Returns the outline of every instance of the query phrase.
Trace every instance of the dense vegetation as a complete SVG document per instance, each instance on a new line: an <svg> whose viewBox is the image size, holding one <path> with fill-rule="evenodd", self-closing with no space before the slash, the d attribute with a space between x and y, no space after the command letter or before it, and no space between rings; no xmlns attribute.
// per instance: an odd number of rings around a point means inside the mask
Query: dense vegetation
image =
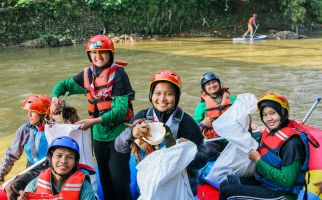
<svg viewBox="0 0 322 200"><path fill-rule="evenodd" d="M247 20L253 12L258 13L258 21L261 25L261 31L272 29L283 30L296 30L300 25L311 28L322 23L322 0L281 0L277 1L255 0L3 0L0 6L0 44L14 44L33 39L49 34L70 36L71 37L80 40L88 37L88 35L94 34L105 28L109 33L122 34L128 34L133 33L137 34L150 35L156 34L165 35L186 32L192 33L197 32L228 32L233 35L240 34L245 30L246 26Z"/></svg>

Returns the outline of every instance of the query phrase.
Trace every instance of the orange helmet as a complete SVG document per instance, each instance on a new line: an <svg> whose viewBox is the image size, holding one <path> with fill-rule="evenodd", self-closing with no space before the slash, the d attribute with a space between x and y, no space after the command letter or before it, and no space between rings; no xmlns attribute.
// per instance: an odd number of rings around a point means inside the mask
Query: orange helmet
<svg viewBox="0 0 322 200"><path fill-rule="evenodd" d="M95 50L101 51L106 50L112 51L114 53L115 51L113 42L108 36L102 35L96 35L90 38L89 39L86 44L86 50L87 52Z"/></svg>
<svg viewBox="0 0 322 200"><path fill-rule="evenodd" d="M284 96L276 92L272 92L266 91L268 92L264 92L258 99L258 103L257 105L259 110L263 101L272 101L277 103L283 108L285 108L288 112L288 114L290 110L288 101L287 100Z"/></svg>
<svg viewBox="0 0 322 200"><path fill-rule="evenodd" d="M181 81L180 76L175 72L168 70L162 70L153 75L151 81L150 87L150 91L149 98L151 102L152 96L152 95L154 88L157 83L162 81L167 82L169 82L175 85L179 94L177 94L178 99L177 99L178 101L180 97L181 83L182 85Z"/></svg>
<svg viewBox="0 0 322 200"><path fill-rule="evenodd" d="M23 102L22 107L22 108L29 111L33 111L38 113L39 114L47 114L49 113L49 109L51 104L51 100L48 96L44 95L37 95L29 97Z"/></svg>

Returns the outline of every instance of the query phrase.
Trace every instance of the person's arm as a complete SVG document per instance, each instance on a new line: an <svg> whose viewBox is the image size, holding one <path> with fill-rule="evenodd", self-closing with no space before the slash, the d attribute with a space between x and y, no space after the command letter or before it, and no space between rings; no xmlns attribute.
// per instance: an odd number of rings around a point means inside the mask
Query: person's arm
<svg viewBox="0 0 322 200"><path fill-rule="evenodd" d="M257 19L253 17L253 23L255 27L257 27L255 19Z"/></svg>
<svg viewBox="0 0 322 200"><path fill-rule="evenodd" d="M203 140L203 136L198 126L195 122L189 115L185 113L183 118L179 127L179 131L178 136L187 139L193 142L197 145L197 149L198 151L193 161L189 164L187 168L190 169L194 170L195 169L199 169L206 165L207 161L207 157L206 150Z"/></svg>
<svg viewBox="0 0 322 200"><path fill-rule="evenodd" d="M235 96L229 96L229 98L233 105L234 101L235 103L236 97Z"/></svg>
<svg viewBox="0 0 322 200"><path fill-rule="evenodd" d="M38 177L34 178L31 182L28 183L24 190L26 192L35 192L36 190L37 183L38 179Z"/></svg>
<svg viewBox="0 0 322 200"><path fill-rule="evenodd" d="M203 131L206 125L206 124L203 123L203 121L205 118L206 103L203 101L199 103L196 107L194 113L194 117L193 117L195 122L198 124L200 131Z"/></svg>
<svg viewBox="0 0 322 200"><path fill-rule="evenodd" d="M291 164L287 166L283 166L280 170L273 167L269 165L262 160L260 160L256 165L256 170L262 174L263 176L279 185L281 185L289 187L293 186L299 173L299 169L301 165L301 161L295 161Z"/></svg>
<svg viewBox="0 0 322 200"><path fill-rule="evenodd" d="M290 187L294 185L297 178L300 172L301 163L305 158L304 145L301 140L299 136L293 136L281 147L280 154L282 161L282 165L281 169L277 169L271 166L266 163L261 159L257 162L256 166L256 170L265 177L275 183L279 185Z"/></svg>
<svg viewBox="0 0 322 200"><path fill-rule="evenodd" d="M78 199L83 200L95 200L95 193L93 189L91 184L85 179L81 189L80 198Z"/></svg>
<svg viewBox="0 0 322 200"><path fill-rule="evenodd" d="M131 152L131 148L130 146L134 139L132 132L133 127L127 127L115 140L115 149L120 153L129 153ZM132 123L138 119L140 119L145 118L147 110L143 110L138 113L131 119L130 123Z"/></svg>
<svg viewBox="0 0 322 200"><path fill-rule="evenodd" d="M0 177L4 179L4 178L11 170L15 162L20 159L21 155L23 154L26 137L29 133L30 130L28 126L27 128L27 124L23 124L17 131L15 137L7 150L5 155L3 159L2 160L0 167Z"/></svg>
<svg viewBox="0 0 322 200"><path fill-rule="evenodd" d="M74 80L74 76L73 78L70 78L57 82L54 87L52 93L52 97L56 97L58 98L63 95L65 95L66 92L70 92L69 93L68 95L81 94L86 94L86 90L84 89L82 85L78 85L76 81Z"/></svg>
<svg viewBox="0 0 322 200"><path fill-rule="evenodd" d="M130 145L134 140L133 136L132 135L132 128L130 127L128 128L126 128L115 140L115 148L117 152L122 153L130 153L131 151Z"/></svg>

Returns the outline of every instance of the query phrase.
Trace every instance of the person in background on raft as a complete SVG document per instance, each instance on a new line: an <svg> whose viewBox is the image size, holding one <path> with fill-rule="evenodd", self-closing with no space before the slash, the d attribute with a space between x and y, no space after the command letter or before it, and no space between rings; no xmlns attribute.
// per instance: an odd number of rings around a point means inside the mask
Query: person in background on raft
<svg viewBox="0 0 322 200"><path fill-rule="evenodd" d="M249 158L256 163L256 173L255 177L238 177L233 183L225 182L221 183L220 200L233 199L266 199L270 198L279 199L297 199L298 193L302 190L305 183L305 174L308 169L309 149L309 139L307 135L298 123L293 120L289 120L289 105L287 99L281 94L274 92L266 92L259 98L257 106L260 112L260 117L265 126L261 136L260 145L258 150L251 150L249 153Z"/></svg>
<svg viewBox="0 0 322 200"><path fill-rule="evenodd" d="M19 160L25 150L27 157L27 167L28 167L34 164L38 161L46 157L46 153L48 148L48 144L44 132L45 120L49 112L51 100L48 96L42 95L35 95L29 97L23 102L22 107L23 109L28 111L28 118L29 122L22 124L16 133L15 137L12 142L10 146L7 150L5 155L0 165L0 181L1 187L4 182L4 178L11 170L15 162ZM19 194L19 190L23 190L29 182L39 174L42 169L48 167L42 165L22 175L17 176L15 179L8 183L4 189L9 200L16 200Z"/></svg>
<svg viewBox="0 0 322 200"><path fill-rule="evenodd" d="M249 18L248 23L248 28L246 32L244 33L242 37L244 38L249 34L252 39L254 31L253 25L255 27L257 27L255 20L256 20L257 14L255 13L254 12L251 18Z"/></svg>
<svg viewBox="0 0 322 200"><path fill-rule="evenodd" d="M214 130L212 126L213 121L222 115L232 104L235 101L236 97L230 95L229 88L223 87L218 75L212 72L208 72L203 74L200 80L200 85L202 90L201 95L201 99L200 103L196 107L194 113L194 120L197 122L200 129L206 139L210 139L219 137ZM208 161L215 161L228 143L225 139L220 141L207 142L205 143L208 159Z"/></svg>
<svg viewBox="0 0 322 200"><path fill-rule="evenodd" d="M79 160L80 156L79 151L79 147L76 141L69 137L64 136L54 139L51 143L47 153L47 157L50 167L42 172L27 185L24 191L20 190L18 200L25 200L39 195L45 199L49 199L62 200L95 200L95 194L90 183L89 176L90 175L95 173L94 169L84 164L79 164ZM34 198L38 200L43 198Z"/></svg>
<svg viewBox="0 0 322 200"><path fill-rule="evenodd" d="M189 140L197 144L198 152L194 160L189 165L187 168L189 176L190 186L194 195L197 193L198 177L197 170L203 167L207 162L207 157L203 141L203 137L198 126L191 117L178 106L181 93L181 81L178 74L169 70L163 70L151 76L152 78L150 86L149 99L152 104L152 108L142 110L133 117L131 121L134 124L130 127L124 130L121 135L116 138L115 145L117 151L123 153L127 153L131 152L131 145L134 139L140 139L147 134L148 129L147 124L143 119L147 119L153 121L158 121L164 123L170 127L172 140L179 139L179 142L184 142ZM141 121L141 123L136 123L136 121Z"/></svg>
<svg viewBox="0 0 322 200"><path fill-rule="evenodd" d="M86 50L88 58L92 62L92 66L86 68L78 74L70 78L61 81L56 84L53 90L52 97L52 112L54 112L56 107L59 102L58 98L67 92L71 95L78 94L86 94L88 101L88 107L89 119L83 119L75 124L80 124L80 129L86 130L90 127L92 131L94 151L98 166L102 188L105 200L126 200L131 199L130 185L130 173L129 162L130 154L125 154L119 153L115 150L114 143L115 138L127 127L124 123L131 119L133 115L133 108L131 103L134 98L134 92L131 86L128 76L123 67L114 62L114 56L115 50L113 42L110 38L104 35L95 35L88 40L86 44Z"/></svg>

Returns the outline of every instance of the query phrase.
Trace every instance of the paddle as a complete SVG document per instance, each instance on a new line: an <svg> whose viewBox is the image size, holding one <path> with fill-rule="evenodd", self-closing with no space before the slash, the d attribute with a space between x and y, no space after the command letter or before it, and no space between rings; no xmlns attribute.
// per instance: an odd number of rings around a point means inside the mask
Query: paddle
<svg viewBox="0 0 322 200"><path fill-rule="evenodd" d="M314 103L307 114L306 115L303 120L303 124L305 124L307 120L313 111L316 107L319 102L321 101L321 97L317 97L316 101Z"/></svg>
<svg viewBox="0 0 322 200"><path fill-rule="evenodd" d="M253 31L253 35L250 37L253 38L259 26L259 24L256 26L254 27L256 27L254 33Z"/></svg>

